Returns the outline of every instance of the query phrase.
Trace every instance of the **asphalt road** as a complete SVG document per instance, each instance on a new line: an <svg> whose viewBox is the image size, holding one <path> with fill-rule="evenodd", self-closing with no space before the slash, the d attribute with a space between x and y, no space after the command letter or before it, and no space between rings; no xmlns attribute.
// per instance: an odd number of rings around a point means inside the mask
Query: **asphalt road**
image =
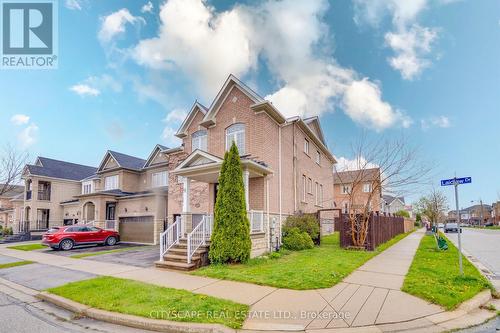
<svg viewBox="0 0 500 333"><path fill-rule="evenodd" d="M500 230L477 229L469 228L463 228L463 232L461 237L463 249L478 260L485 266L500 280ZM458 233L447 233L446 236L458 247Z"/></svg>

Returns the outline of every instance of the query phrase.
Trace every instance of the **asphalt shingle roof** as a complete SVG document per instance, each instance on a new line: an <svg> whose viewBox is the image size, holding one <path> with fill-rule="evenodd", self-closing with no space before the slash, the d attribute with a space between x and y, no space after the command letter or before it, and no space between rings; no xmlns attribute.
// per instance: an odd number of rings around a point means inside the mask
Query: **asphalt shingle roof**
<svg viewBox="0 0 500 333"><path fill-rule="evenodd" d="M393 202L394 200L398 199L402 202L405 203L405 201L404 197L396 197L389 195L382 195L383 200L387 203L389 204Z"/></svg>
<svg viewBox="0 0 500 333"><path fill-rule="evenodd" d="M30 173L34 175L56 178L79 181L95 173L97 169L94 167L77 164L53 159L42 157L38 157L38 160L41 162L42 166L28 164L27 167Z"/></svg>
<svg viewBox="0 0 500 333"><path fill-rule="evenodd" d="M375 180L380 177L380 172L379 168L373 168L369 169L357 170L334 172L334 184L348 184L353 182L364 181L371 181Z"/></svg>
<svg viewBox="0 0 500 333"><path fill-rule="evenodd" d="M132 156L117 152L113 151L109 151L109 152L121 167L136 170L141 170L146 162L146 160Z"/></svg>

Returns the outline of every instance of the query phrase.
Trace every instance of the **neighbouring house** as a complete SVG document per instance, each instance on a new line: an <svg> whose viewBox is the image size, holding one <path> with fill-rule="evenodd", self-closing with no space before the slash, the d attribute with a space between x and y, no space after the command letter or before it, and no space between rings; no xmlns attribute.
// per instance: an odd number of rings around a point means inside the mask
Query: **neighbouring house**
<svg viewBox="0 0 500 333"><path fill-rule="evenodd" d="M16 199L22 195L24 191L24 186L14 185L9 186L7 191L0 195L0 225L5 228L6 227L13 227L13 224L17 217L16 213L19 213L16 203ZM0 184L0 188L4 187Z"/></svg>
<svg viewBox="0 0 500 333"><path fill-rule="evenodd" d="M98 227L118 230L122 241L153 244L157 243L159 235L164 229L167 222L169 174L168 170L169 162L163 152L169 148L158 144L154 148L147 160L113 151L107 151L95 173L81 180L81 193L64 203L66 214L72 216L81 212L81 218L84 223L91 223Z"/></svg>
<svg viewBox="0 0 500 333"><path fill-rule="evenodd" d="M305 118L297 117L287 118L268 101L261 97L235 77L230 75L208 108L196 101L175 135L182 140L182 146L163 152L171 163L168 209L169 219L179 218L182 235L186 235L199 225L201 220L211 218L217 196L218 178L224 155L234 140L241 156L247 209L251 226L252 257L272 250L279 242L282 221L288 216L297 212L314 213L323 208L333 208L333 165L336 161L327 147L318 117Z"/></svg>
<svg viewBox="0 0 500 333"><path fill-rule="evenodd" d="M488 222L491 218L493 210L493 206L486 204L477 204L460 210L460 217L461 223L467 223L473 225L482 225ZM456 222L456 210L450 210L448 213L448 217L447 221L451 221Z"/></svg>
<svg viewBox="0 0 500 333"><path fill-rule="evenodd" d="M381 212L389 214L394 214L399 211L403 210L407 211L407 206L406 206L404 197L398 197L385 194L383 194L382 197L380 208Z"/></svg>
<svg viewBox="0 0 500 333"><path fill-rule="evenodd" d="M23 171L22 178L25 184L23 208L18 218L16 218L14 230L19 231L43 231L53 226L78 222L81 218L78 214L70 217L65 215L64 210L64 202L73 198L81 193L81 180L96 173L96 167L87 166L43 157L38 157L34 164L30 164L26 165Z"/></svg>
<svg viewBox="0 0 500 333"><path fill-rule="evenodd" d="M380 206L381 196L381 185L380 168L371 168L369 169L347 171L341 171L335 172L334 179L334 203L335 207L340 208L343 213L348 213L352 210L363 210L367 204L370 211L378 211Z"/></svg>
<svg viewBox="0 0 500 333"><path fill-rule="evenodd" d="M500 201L496 201L498 202L492 204L492 210L491 214L492 218L494 224L499 225L500 225Z"/></svg>

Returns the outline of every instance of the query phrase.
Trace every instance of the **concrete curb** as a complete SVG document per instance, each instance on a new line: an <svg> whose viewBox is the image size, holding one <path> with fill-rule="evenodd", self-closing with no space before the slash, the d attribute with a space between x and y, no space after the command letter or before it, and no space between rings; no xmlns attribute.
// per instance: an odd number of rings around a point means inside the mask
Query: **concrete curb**
<svg viewBox="0 0 500 333"><path fill-rule="evenodd" d="M295 332L336 333L349 333L399 331L430 330L434 332L440 332L476 326L497 316L496 312L479 308L492 300L490 290L484 290L470 300L463 303L454 311L444 312L405 322L357 327L303 330L291 330ZM65 309L93 319L129 327L161 332L186 333L196 333L200 332L217 333L256 332L262 333L267 332L279 332L275 330L258 329L254 330L235 330L219 324L206 324L186 322L177 322L165 320L153 319L101 310L93 308L47 292L41 292L35 296L42 300L56 305ZM291 331L286 329L282 331Z"/></svg>
<svg viewBox="0 0 500 333"><path fill-rule="evenodd" d="M152 319L102 310L93 308L47 292L40 292L36 297L47 302L54 304L65 309L85 316L97 320L130 327L147 330L172 333L235 333L235 330L219 324L208 324L185 322L178 322L156 319Z"/></svg>

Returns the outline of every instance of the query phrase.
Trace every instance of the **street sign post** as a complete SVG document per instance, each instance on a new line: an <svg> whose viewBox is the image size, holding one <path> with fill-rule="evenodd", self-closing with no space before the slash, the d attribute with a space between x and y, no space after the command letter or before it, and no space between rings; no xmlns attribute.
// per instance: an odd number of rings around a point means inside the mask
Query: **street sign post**
<svg viewBox="0 0 500 333"><path fill-rule="evenodd" d="M455 188L455 195L456 211L458 231L458 235L459 257L459 262L460 274L463 275L462 255L461 236L462 230L461 225L459 205L458 194L458 184L467 184L472 182L471 177L455 178L457 177L450 179L441 180L441 186L448 186L453 185Z"/></svg>

